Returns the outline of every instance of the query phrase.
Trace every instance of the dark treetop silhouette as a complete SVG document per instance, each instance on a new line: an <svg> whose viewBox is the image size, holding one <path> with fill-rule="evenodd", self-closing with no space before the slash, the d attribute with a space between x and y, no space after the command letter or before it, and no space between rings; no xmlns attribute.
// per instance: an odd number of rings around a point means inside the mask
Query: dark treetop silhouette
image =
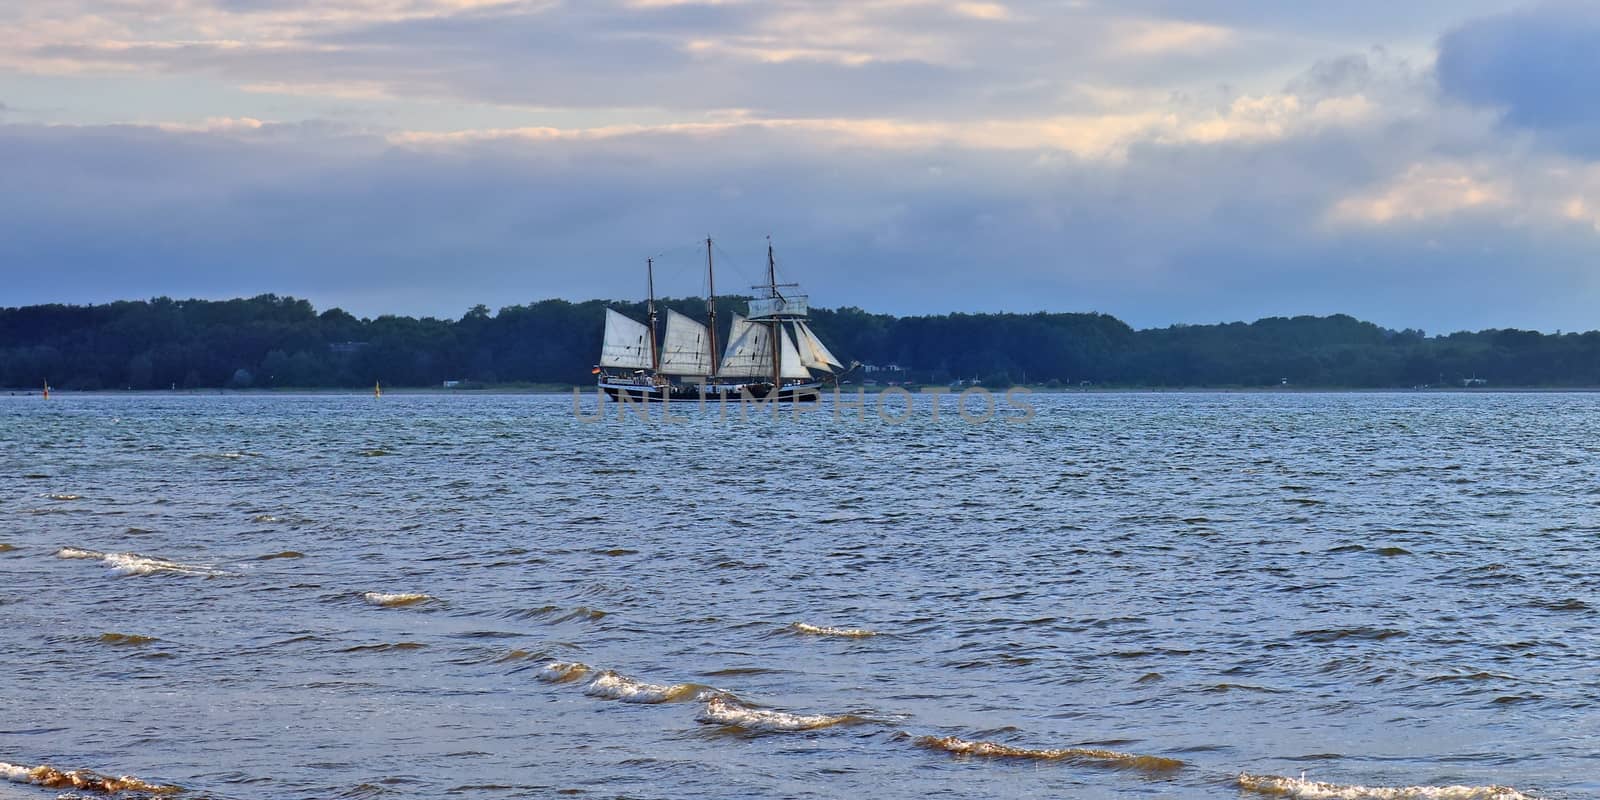
<svg viewBox="0 0 1600 800"><path fill-rule="evenodd" d="M1135 330L1114 317L1096 313L973 314L897 317L850 308L812 309L812 325L841 359L886 369L857 371L856 382L939 383L978 379L987 385L1028 384L1148 387L1236 387L1279 386L1377 388L1425 385L1557 387L1600 386L1600 332L1553 334L1507 329L1428 336L1417 330L1392 331L1342 315ZM607 305L642 318L643 303L550 300L502 308L496 314L480 304L456 320L386 316L363 320L336 308L319 313L304 299L264 295L223 301L157 299L88 306L50 305L0 309L0 387L39 388L46 380L63 389L269 388L286 387L440 386L441 382L588 384ZM704 300L681 297L657 302L685 314L702 315ZM726 297L727 312L744 306L745 298Z"/></svg>

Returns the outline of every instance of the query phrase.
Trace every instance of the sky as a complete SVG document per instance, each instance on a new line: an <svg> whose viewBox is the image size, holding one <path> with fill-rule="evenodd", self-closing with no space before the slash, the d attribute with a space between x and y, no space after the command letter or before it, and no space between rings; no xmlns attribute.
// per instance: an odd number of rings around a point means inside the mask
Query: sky
<svg viewBox="0 0 1600 800"><path fill-rule="evenodd" d="M784 278L801 282L814 304L894 313L1100 311L1142 327L1343 312L1393 328L1592 330L1600 320L1600 3L1421 0L1314 3L1231 0L89 0L0 0L0 306L172 296L217 298L275 292L368 316L387 313L457 317L478 303L494 308L551 297L642 299L646 257L656 257L659 295L698 295L704 290L704 237L715 237L719 292L740 291L761 277L769 235Z"/></svg>

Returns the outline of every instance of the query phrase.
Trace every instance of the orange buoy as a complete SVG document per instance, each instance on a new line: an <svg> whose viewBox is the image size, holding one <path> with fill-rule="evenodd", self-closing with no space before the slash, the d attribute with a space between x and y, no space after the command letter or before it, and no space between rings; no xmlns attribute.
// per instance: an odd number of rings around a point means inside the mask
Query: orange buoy
<svg viewBox="0 0 1600 800"><path fill-rule="evenodd" d="M43 386L42 398L48 400L50 397L50 386L46 380Z"/></svg>

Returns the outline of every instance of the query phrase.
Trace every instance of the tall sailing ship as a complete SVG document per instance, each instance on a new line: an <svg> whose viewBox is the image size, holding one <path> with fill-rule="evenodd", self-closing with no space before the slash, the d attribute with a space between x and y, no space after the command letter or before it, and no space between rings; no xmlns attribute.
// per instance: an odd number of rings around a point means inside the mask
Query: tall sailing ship
<svg viewBox="0 0 1600 800"><path fill-rule="evenodd" d="M752 399L788 402L816 402L824 385L835 381L843 366L808 326L808 299L796 291L797 284L778 284L771 241L767 249L767 283L753 288L765 295L749 301L746 315L733 315L725 350L717 357L717 324L712 239L706 239L708 291L705 324L668 308L663 338L656 339L658 319L653 292L653 259L647 259L648 325L608 308L600 361L595 368L598 386L610 399L635 401Z"/></svg>

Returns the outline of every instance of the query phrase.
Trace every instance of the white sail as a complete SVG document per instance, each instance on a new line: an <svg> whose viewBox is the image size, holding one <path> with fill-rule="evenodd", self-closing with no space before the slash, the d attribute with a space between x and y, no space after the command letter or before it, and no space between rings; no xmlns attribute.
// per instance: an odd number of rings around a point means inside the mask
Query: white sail
<svg viewBox="0 0 1600 800"><path fill-rule="evenodd" d="M808 330L804 328L804 323L796 320L793 324L794 334L801 362L806 368L824 371L831 371L831 365L823 358L818 349L813 343L814 336L808 340Z"/></svg>
<svg viewBox="0 0 1600 800"><path fill-rule="evenodd" d="M801 359L805 366L816 369L830 371L834 368L844 367L823 344L804 321L795 321L795 325Z"/></svg>
<svg viewBox="0 0 1600 800"><path fill-rule="evenodd" d="M601 366L618 368L647 369L651 367L651 359L648 327L608 308L606 318L604 338L600 362Z"/></svg>
<svg viewBox="0 0 1600 800"><path fill-rule="evenodd" d="M689 376L705 376L711 373L710 337L706 326L668 308L664 337L661 347L659 372L666 375Z"/></svg>
<svg viewBox="0 0 1600 800"><path fill-rule="evenodd" d="M768 326L750 323L742 315L734 314L730 325L729 340L718 375L723 377L746 378L770 377L772 369Z"/></svg>
<svg viewBox="0 0 1600 800"><path fill-rule="evenodd" d="M808 379L812 376L803 362L794 340L790 335L788 331L780 326L782 342L780 356L781 377L788 379Z"/></svg>

